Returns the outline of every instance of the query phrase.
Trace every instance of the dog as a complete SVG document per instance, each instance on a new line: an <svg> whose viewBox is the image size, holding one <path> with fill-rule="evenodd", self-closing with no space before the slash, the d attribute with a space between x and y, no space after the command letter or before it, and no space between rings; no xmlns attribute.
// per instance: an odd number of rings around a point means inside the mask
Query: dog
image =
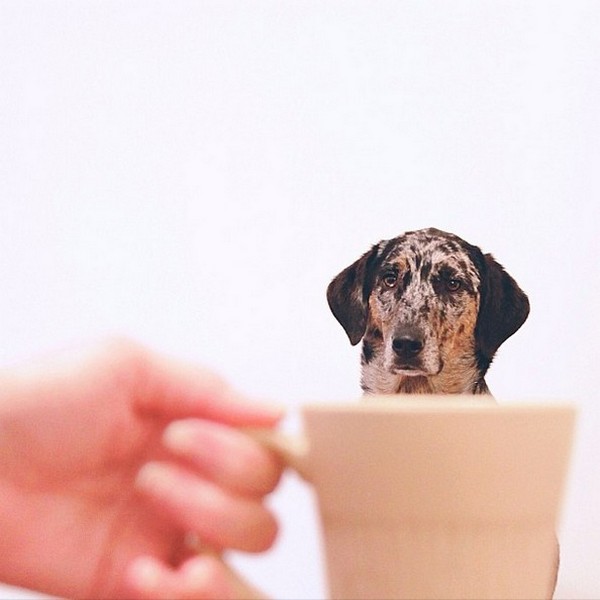
<svg viewBox="0 0 600 600"><path fill-rule="evenodd" d="M404 233L392 239L379 242L355 262L339 273L328 286L327 295L329 307L354 346L363 340L361 359L361 387L366 394L418 393L423 394L491 394L484 378L499 346L520 328L529 314L529 300L514 280L493 257L455 235L433 228Z"/></svg>

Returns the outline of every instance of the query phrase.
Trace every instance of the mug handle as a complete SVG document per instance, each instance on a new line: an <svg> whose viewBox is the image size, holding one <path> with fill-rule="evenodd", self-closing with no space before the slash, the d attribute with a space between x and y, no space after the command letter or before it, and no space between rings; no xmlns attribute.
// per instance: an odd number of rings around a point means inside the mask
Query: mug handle
<svg viewBox="0 0 600 600"><path fill-rule="evenodd" d="M306 481L310 483L312 479L309 464L309 446L308 439L303 435L289 435L276 430L255 428L244 428L243 432L276 455L285 465L293 469L297 473Z"/></svg>
<svg viewBox="0 0 600 600"><path fill-rule="evenodd" d="M274 453L286 466L290 467L309 483L310 480L308 465L308 440L301 435L295 436L285 434L276 430L253 428L244 428L240 430L265 448ZM189 534L188 548L199 554L208 554L220 561L227 572L231 584L236 597L242 600L267 600L266 596L247 581L231 567L224 559L221 553L210 547L199 542L194 534Z"/></svg>

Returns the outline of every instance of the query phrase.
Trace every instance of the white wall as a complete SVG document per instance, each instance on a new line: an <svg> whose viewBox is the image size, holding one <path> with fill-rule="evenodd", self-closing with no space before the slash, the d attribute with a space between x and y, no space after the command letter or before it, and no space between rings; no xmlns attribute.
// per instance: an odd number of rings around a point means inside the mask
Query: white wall
<svg viewBox="0 0 600 600"><path fill-rule="evenodd" d="M215 367L246 392L296 407L305 400L335 400L358 397L358 353L329 313L324 297L327 282L375 241L430 224L454 232L496 255L529 294L533 313L523 329L502 348L487 379L497 398L570 398L581 406L578 439L562 525L562 568L558 597L597 598L600 594L600 484L597 477L600 415L596 382L600 331L596 301L599 291L597 226L600 185L600 4L592 1L286 2L156 2L3 1L0 8L0 360L4 365L74 340L116 332L128 334L165 351ZM290 475L273 500L284 526L279 543L269 555L236 561L261 586L276 598L318 598L324 593L311 491Z"/></svg>

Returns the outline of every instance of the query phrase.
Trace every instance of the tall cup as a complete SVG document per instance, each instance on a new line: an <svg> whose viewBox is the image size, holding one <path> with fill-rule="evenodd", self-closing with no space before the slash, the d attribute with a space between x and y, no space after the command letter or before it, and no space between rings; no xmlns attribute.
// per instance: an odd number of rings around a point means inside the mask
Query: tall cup
<svg viewBox="0 0 600 600"><path fill-rule="evenodd" d="M312 483L318 498L330 597L334 599L471 599L552 598L557 567L557 544L555 534L573 434L575 410L569 405L497 405L481 399L443 397L400 400L379 399L375 402L346 405L315 405L303 407L306 452L275 443L288 460Z"/></svg>

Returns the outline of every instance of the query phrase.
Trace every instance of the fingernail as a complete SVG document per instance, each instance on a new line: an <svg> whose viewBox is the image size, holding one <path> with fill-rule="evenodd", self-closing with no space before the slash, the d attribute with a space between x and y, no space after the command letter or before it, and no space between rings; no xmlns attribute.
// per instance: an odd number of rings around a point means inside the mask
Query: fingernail
<svg viewBox="0 0 600 600"><path fill-rule="evenodd" d="M131 566L130 576L132 581L137 588L142 590L151 591L155 589L159 582L161 574L159 568L155 563L153 559L143 557L137 559Z"/></svg>
<svg viewBox="0 0 600 600"><path fill-rule="evenodd" d="M233 390L229 394L228 399L235 403L237 406L241 405L249 408L255 411L259 410L272 416L282 417L289 409L289 407L267 398L249 397Z"/></svg>
<svg viewBox="0 0 600 600"><path fill-rule="evenodd" d="M264 397L255 397L248 401L257 406L261 407L266 410L277 413L282 413L287 411L289 409L284 404L276 402L272 399Z"/></svg>
<svg viewBox="0 0 600 600"><path fill-rule="evenodd" d="M158 490L171 488L173 484L173 477L168 468L158 463L148 463L140 469L136 478L136 482L138 486L147 489Z"/></svg>
<svg viewBox="0 0 600 600"><path fill-rule="evenodd" d="M263 400L255 400L251 401L247 401L246 405L253 416L260 418L265 418L272 421L278 421L282 419L288 411L289 409L282 405L276 403Z"/></svg>
<svg viewBox="0 0 600 600"><path fill-rule="evenodd" d="M257 404L264 410L271 413L279 418L283 417L289 408L281 404L278 404L274 402L265 401L261 401Z"/></svg>
<svg viewBox="0 0 600 600"><path fill-rule="evenodd" d="M167 448L176 453L188 454L195 449L197 445L195 441L196 438L194 426L186 421L175 421L168 425L163 434L163 443Z"/></svg>

